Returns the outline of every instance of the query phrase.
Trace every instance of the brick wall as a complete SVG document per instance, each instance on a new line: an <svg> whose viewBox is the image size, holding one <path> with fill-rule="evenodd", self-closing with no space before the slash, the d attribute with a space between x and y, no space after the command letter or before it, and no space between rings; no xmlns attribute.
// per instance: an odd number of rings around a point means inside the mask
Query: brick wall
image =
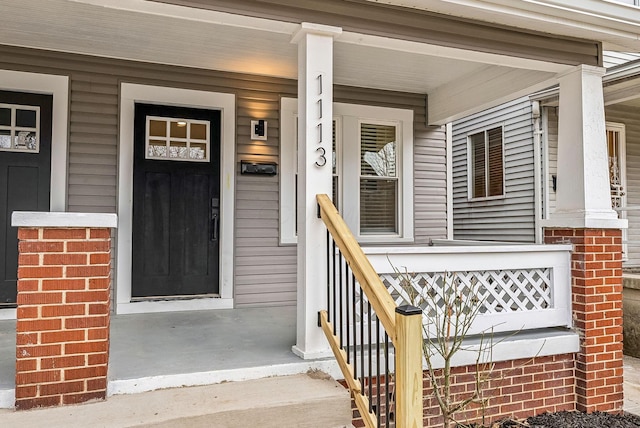
<svg viewBox="0 0 640 428"><path fill-rule="evenodd" d="M35 407L77 403L106 397L108 353L109 347L110 273L110 228L33 228L21 227L18 232L19 248L16 371L16 409L27 409Z"/></svg>
<svg viewBox="0 0 640 428"><path fill-rule="evenodd" d="M470 406L466 412L458 414L457 421L462 422L482 422L482 413L486 418L486 423L506 418L524 418L549 411L575 410L574 365L573 354L560 355L496 363L491 375L491 379L484 391L488 403L483 413L478 406ZM423 385L424 407L424 427L442 427L442 417L431 388L427 372L425 372ZM462 399L468 396L468 392L474 389L475 365L453 368L454 388L458 395L454 399ZM353 423L355 427L365 427L352 399ZM376 405L376 392L374 388L373 405Z"/></svg>
<svg viewBox="0 0 640 428"><path fill-rule="evenodd" d="M571 243L575 245L571 260L572 278L572 304L574 327L580 334L581 350L576 356L576 393L577 409L589 412L598 411L621 412L623 404L622 305L622 230L610 229L545 229L545 243Z"/></svg>

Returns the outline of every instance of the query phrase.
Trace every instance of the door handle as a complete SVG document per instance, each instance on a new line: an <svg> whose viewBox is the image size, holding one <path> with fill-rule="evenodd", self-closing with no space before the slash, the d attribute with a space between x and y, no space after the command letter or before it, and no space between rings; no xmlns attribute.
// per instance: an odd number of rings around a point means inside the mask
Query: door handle
<svg viewBox="0 0 640 428"><path fill-rule="evenodd" d="M211 215L210 220L210 241L218 241L219 217L219 198L212 198L211 201L210 211Z"/></svg>
<svg viewBox="0 0 640 428"><path fill-rule="evenodd" d="M212 213L211 223L211 227L210 240L213 241L217 241L218 239L218 229L219 217L217 213Z"/></svg>

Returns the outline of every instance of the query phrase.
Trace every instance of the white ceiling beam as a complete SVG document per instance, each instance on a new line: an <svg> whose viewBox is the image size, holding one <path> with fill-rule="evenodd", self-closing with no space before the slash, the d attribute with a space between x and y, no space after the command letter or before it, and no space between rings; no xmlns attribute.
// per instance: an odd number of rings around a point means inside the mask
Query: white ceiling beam
<svg viewBox="0 0 640 428"><path fill-rule="evenodd" d="M433 125L440 125L492 107L553 85L557 83L556 74L541 72L488 66L480 72L447 83L428 94L428 124Z"/></svg>
<svg viewBox="0 0 640 428"><path fill-rule="evenodd" d="M605 46L622 50L640 50L640 8L614 1L592 0L420 0L367 0L373 2L413 8L492 23L504 24L525 29L572 37L603 41Z"/></svg>
<svg viewBox="0 0 640 428"><path fill-rule="evenodd" d="M342 43L386 49L410 53L464 61L467 62L487 64L557 73L565 70L566 66L561 64L554 63L530 59L456 48L422 43L406 40L397 39L351 32L345 32L335 41Z"/></svg>
<svg viewBox="0 0 640 428"><path fill-rule="evenodd" d="M625 82L624 84L605 87L604 94L604 100L606 106L621 103L639 98L640 98L640 81L634 80L629 82Z"/></svg>

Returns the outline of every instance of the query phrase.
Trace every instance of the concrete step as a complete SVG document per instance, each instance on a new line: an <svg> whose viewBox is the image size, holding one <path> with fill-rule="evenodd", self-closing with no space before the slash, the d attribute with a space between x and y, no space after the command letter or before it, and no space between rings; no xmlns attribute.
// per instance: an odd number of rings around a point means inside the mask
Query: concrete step
<svg viewBox="0 0 640 428"><path fill-rule="evenodd" d="M49 428L90 427L119 428L125 427L190 428L240 428L253 427L276 428L289 427L312 428L336 428L351 427L351 403L348 391L328 376L321 372L311 372L306 374L194 387L174 388L137 394L112 396L105 401L88 403L80 405L22 411L0 410L0 425L4 428L15 427L26 428L45 427Z"/></svg>

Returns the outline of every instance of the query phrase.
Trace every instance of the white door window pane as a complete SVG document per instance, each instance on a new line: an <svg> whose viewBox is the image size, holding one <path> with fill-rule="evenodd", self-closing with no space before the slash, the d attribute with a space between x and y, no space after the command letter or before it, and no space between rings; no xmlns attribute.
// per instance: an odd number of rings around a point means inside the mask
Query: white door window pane
<svg viewBox="0 0 640 428"><path fill-rule="evenodd" d="M169 160L199 162L209 161L209 129L210 125L209 121L191 119L156 117L147 117L146 136L147 145L146 154L147 159Z"/></svg>
<svg viewBox="0 0 640 428"><path fill-rule="evenodd" d="M15 151L37 153L39 152L39 120L40 108L37 106L32 106L5 104L0 104L0 150L5 151Z"/></svg>

